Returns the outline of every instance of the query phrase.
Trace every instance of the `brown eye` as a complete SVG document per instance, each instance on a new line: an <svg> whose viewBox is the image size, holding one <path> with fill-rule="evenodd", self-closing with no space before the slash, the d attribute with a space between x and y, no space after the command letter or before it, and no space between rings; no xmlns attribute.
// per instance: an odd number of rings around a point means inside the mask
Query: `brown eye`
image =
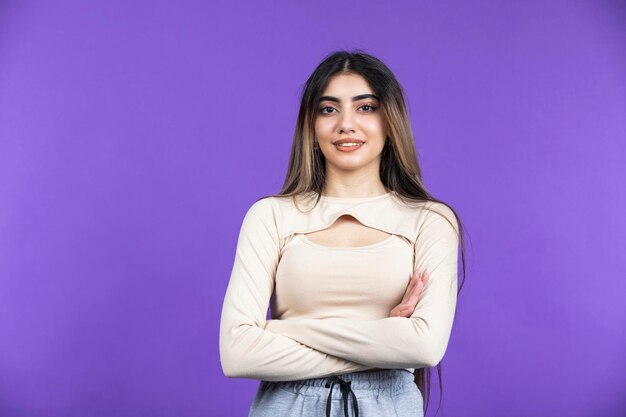
<svg viewBox="0 0 626 417"><path fill-rule="evenodd" d="M360 107L362 108L367 107L371 110L366 110L367 112L371 112L375 110L376 108L377 107L367 104L364 105Z"/></svg>
<svg viewBox="0 0 626 417"><path fill-rule="evenodd" d="M330 109L334 110L334 108L329 106L326 106L319 109L320 113L325 114L330 113L328 112L323 111L326 109Z"/></svg>

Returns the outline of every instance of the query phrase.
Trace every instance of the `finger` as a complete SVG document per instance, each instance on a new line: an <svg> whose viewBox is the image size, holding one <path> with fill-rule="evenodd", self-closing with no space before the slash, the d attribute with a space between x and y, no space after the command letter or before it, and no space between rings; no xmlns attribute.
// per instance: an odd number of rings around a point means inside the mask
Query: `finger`
<svg viewBox="0 0 626 417"><path fill-rule="evenodd" d="M400 310L400 316L403 317L410 317L414 309L414 307L406 306L401 309Z"/></svg>
<svg viewBox="0 0 626 417"><path fill-rule="evenodd" d="M412 280L400 304L408 304L409 300L413 298L415 293L419 296L422 290L425 285L423 278L426 273L418 274L416 270L413 276Z"/></svg>
<svg viewBox="0 0 626 417"><path fill-rule="evenodd" d="M428 277L425 273L421 275L419 280L418 280L413 288L411 293L407 299L411 297L411 295L421 293L426 285L428 281Z"/></svg>
<svg viewBox="0 0 626 417"><path fill-rule="evenodd" d="M413 288L413 292L423 289L428 281L427 275L424 272L417 281L414 287Z"/></svg>
<svg viewBox="0 0 626 417"><path fill-rule="evenodd" d="M397 307L393 308L395 309L392 309L389 316L391 317L395 317L399 315L399 313Z"/></svg>
<svg viewBox="0 0 626 417"><path fill-rule="evenodd" d="M422 293L428 281L427 275L422 275L423 278L414 286L413 290L409 296L404 302L414 308L416 306L420 296Z"/></svg>
<svg viewBox="0 0 626 417"><path fill-rule="evenodd" d="M423 282L423 277L426 273L419 274L417 271L415 271L406 290L402 300L399 305L394 308L390 314L394 316L410 316L411 312L409 311L414 308L417 302L416 298L420 296L419 295L424 285Z"/></svg>
<svg viewBox="0 0 626 417"><path fill-rule="evenodd" d="M397 305L399 306L394 307L391 311L390 315L391 317L400 316L402 313L402 309L401 305Z"/></svg>
<svg viewBox="0 0 626 417"><path fill-rule="evenodd" d="M415 293L408 299L407 303L413 307L414 308L417 306L421 293Z"/></svg>
<svg viewBox="0 0 626 417"><path fill-rule="evenodd" d="M408 298L416 285L419 281L419 277L418 277L416 272L415 271L412 277L406 290L405 291L403 298L400 304L405 303Z"/></svg>
<svg viewBox="0 0 626 417"><path fill-rule="evenodd" d="M416 306L424 288L424 284L420 281L412 293L408 298L406 302L407 304L412 306L414 307Z"/></svg>
<svg viewBox="0 0 626 417"><path fill-rule="evenodd" d="M401 304L397 306L396 306L393 311L396 315L405 317L409 317L414 309L414 305L413 308L411 305L407 304Z"/></svg>

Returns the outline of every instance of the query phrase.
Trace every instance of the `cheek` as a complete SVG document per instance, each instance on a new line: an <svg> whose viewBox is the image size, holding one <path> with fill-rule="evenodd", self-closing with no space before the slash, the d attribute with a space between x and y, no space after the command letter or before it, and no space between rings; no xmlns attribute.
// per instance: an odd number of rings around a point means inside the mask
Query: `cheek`
<svg viewBox="0 0 626 417"><path fill-rule="evenodd" d="M330 123L326 123L322 122L317 122L315 125L315 133L318 138L324 139L330 136L332 136L333 131L333 127Z"/></svg>
<svg viewBox="0 0 626 417"><path fill-rule="evenodd" d="M380 119L372 119L370 120L369 120L363 125L370 135L375 135L383 137L385 136L385 127Z"/></svg>

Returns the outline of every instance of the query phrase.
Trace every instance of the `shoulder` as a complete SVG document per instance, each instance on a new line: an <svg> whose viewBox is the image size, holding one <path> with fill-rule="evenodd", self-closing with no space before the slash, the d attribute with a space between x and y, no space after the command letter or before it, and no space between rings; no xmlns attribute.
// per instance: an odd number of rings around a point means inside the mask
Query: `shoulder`
<svg viewBox="0 0 626 417"><path fill-rule="evenodd" d="M435 201L428 201L424 206L424 210L433 215L439 216L445 219L450 220L455 220L456 222L456 217L452 208L448 205L444 203Z"/></svg>
<svg viewBox="0 0 626 417"><path fill-rule="evenodd" d="M285 219L293 216L292 211L293 204L290 197L274 196L266 196L255 201L248 209L245 215L244 222L249 223L261 223L281 229L280 225L285 221Z"/></svg>
<svg viewBox="0 0 626 417"><path fill-rule="evenodd" d="M258 239L277 242L279 237L279 229L277 219L276 208L275 203L271 197L263 197L253 202L246 211L240 227L240 244L244 238L244 241L255 241Z"/></svg>
<svg viewBox="0 0 626 417"><path fill-rule="evenodd" d="M425 213L424 218L424 226L429 225L434 225L452 230L458 235L459 227L455 213L450 206L444 203L435 201L429 201L424 205L423 209Z"/></svg>
<svg viewBox="0 0 626 417"><path fill-rule="evenodd" d="M259 199L252 203L248 209L247 213L255 214L259 214L266 213L273 210L274 206L273 197L263 197Z"/></svg>
<svg viewBox="0 0 626 417"><path fill-rule="evenodd" d="M456 225L456 217L454 212L450 206L442 202L430 200L409 200L400 198L396 198L392 201L395 201L394 208L399 214L406 218L415 220L419 223L423 223L427 219L431 219L435 217L452 222Z"/></svg>
<svg viewBox="0 0 626 417"><path fill-rule="evenodd" d="M246 212L244 218L244 222L251 222L251 221L264 223L271 222L275 221L276 217L277 208L275 198L271 196L267 197L263 197L257 200L250 205Z"/></svg>

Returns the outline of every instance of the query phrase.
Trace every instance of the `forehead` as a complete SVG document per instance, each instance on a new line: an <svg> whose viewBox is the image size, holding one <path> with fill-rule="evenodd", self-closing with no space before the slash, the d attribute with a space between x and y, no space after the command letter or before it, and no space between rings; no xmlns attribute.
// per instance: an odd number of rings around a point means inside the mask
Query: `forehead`
<svg viewBox="0 0 626 417"><path fill-rule="evenodd" d="M322 95L328 95L341 98L349 98L357 94L374 93L365 79L365 78L357 74L339 74L332 77L322 91Z"/></svg>

